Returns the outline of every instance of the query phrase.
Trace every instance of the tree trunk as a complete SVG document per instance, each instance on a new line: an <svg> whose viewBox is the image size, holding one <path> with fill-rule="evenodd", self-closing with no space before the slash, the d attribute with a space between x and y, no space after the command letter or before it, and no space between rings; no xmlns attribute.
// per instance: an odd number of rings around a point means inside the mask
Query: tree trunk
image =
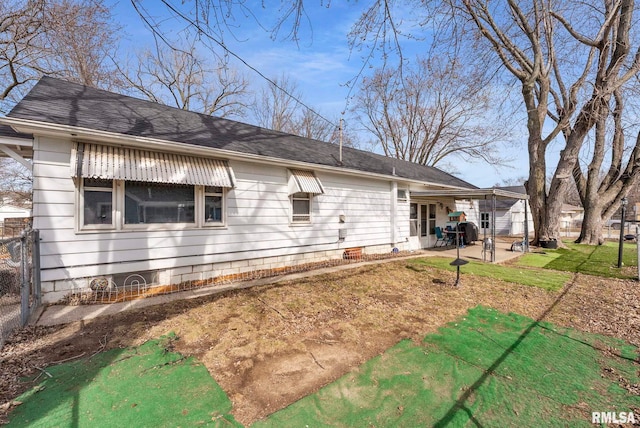
<svg viewBox="0 0 640 428"><path fill-rule="evenodd" d="M540 232L544 228L546 223L544 214L546 210L546 179L545 175L546 165L543 146L542 142L538 136L539 134L529 133L529 178L525 185L528 194L530 198L529 202L534 226L534 238L532 244L537 246L541 237ZM537 139L539 141L532 141Z"/></svg>
<svg viewBox="0 0 640 428"><path fill-rule="evenodd" d="M549 187L546 203L546 209L544 213L544 223L541 228L539 235L539 239L548 240L556 240L559 246L563 246L560 235L560 220L564 198L570 177L563 176L559 176L557 172L561 169L561 160Z"/></svg>
<svg viewBox="0 0 640 428"><path fill-rule="evenodd" d="M602 215L604 208L602 205L598 204L597 205L585 206L583 222L582 225L580 235L575 242L592 245L600 245L604 243L604 239L602 235Z"/></svg>

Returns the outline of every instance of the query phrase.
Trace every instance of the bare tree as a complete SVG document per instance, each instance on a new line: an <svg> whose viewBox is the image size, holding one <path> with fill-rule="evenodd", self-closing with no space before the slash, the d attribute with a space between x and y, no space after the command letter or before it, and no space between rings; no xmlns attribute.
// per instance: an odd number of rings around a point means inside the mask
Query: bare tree
<svg viewBox="0 0 640 428"><path fill-rule="evenodd" d="M353 132L344 132L340 134L340 120L331 120L326 118L312 108L301 102L303 96L296 83L288 75L284 74L277 78L272 79L273 83L268 83L266 89L263 88L253 107L253 113L258 125L266 128L301 136L307 138L338 143L341 137L344 145L351 146L357 145L357 138Z"/></svg>
<svg viewBox="0 0 640 428"><path fill-rule="evenodd" d="M377 69L371 78L363 79L354 109L361 123L376 139L375 143L384 151L385 155L425 165L442 166L455 155L464 159L475 160L481 159L492 165L498 165L504 162L499 142L507 136L505 124L490 120L488 115L498 113L493 110L493 100L482 79L473 72L465 72L457 61L443 61L435 56L428 59L419 59L413 68L406 66L401 70Z"/></svg>
<svg viewBox="0 0 640 428"><path fill-rule="evenodd" d="M46 60L48 64L49 74L53 74L84 85L109 89L120 87L122 83L117 73L112 60L118 45L119 37L122 27L113 21L109 7L101 1L89 0L58 0L48 2L45 9L44 24L46 30L44 34L44 44L49 48Z"/></svg>
<svg viewBox="0 0 640 428"><path fill-rule="evenodd" d="M64 78L93 86L110 88L117 85L117 78L110 60L117 47L119 28L112 19L109 8L104 5L102 0L8 0L0 3L0 101L5 109L11 97L18 98L32 82L44 75L50 75Z"/></svg>
<svg viewBox="0 0 640 428"><path fill-rule="evenodd" d="M303 97L296 82L292 80L289 76L283 74L280 76L272 79L273 83L269 82L260 92L259 96L254 104L253 111L257 124L262 127L278 131L289 132L294 128L294 123L297 110L297 104L296 99Z"/></svg>
<svg viewBox="0 0 640 428"><path fill-rule="evenodd" d="M541 239L559 239L559 221L562 204L577 165L579 155L585 139L606 112L613 94L637 76L640 68L638 47L632 48L630 36L634 7L633 0L603 1L600 8L581 2L552 2L541 0L526 2L507 1L503 3L488 3L482 0L450 1L454 15L468 19L469 26L463 28L475 30L473 35L463 34L457 40L472 40L478 43L478 51L492 51L508 73L519 82L522 96L522 104L527 117L529 165L529 178L527 185L536 232L535 242ZM546 185L546 156L551 142L563 140L562 149L550 185ZM616 205L624 195L624 185L616 186L620 191L613 199ZM582 242L595 243L593 234L581 236ZM595 193L584 191L583 195L590 198L597 197Z"/></svg>
<svg viewBox="0 0 640 428"><path fill-rule="evenodd" d="M241 74L224 63L209 64L198 51L195 41L189 41L183 49L177 43L172 46L159 45L155 51L145 50L137 55L137 68L133 71L122 70L126 80L132 87L154 102L170 105L183 109L221 117L242 117L246 114L247 105L245 101L247 94L248 82Z"/></svg>
<svg viewBox="0 0 640 428"><path fill-rule="evenodd" d="M585 213L580 236L576 242L594 243L603 243L602 226L619 208L618 198L628 195L636 186L640 177L640 132L635 139L634 147L627 148L625 144L625 132L623 124L623 116L625 99L620 90L615 90L610 111L608 105L603 105L598 113L593 138L593 147L589 152L589 162L585 169L578 158L573 170L573 174L579 197L585 209ZM611 131L608 131L608 117L612 117ZM608 157L608 170L603 169Z"/></svg>
<svg viewBox="0 0 640 428"><path fill-rule="evenodd" d="M32 175L30 171L21 164L10 158L0 158L0 202L7 202L20 207L31 207L31 202Z"/></svg>

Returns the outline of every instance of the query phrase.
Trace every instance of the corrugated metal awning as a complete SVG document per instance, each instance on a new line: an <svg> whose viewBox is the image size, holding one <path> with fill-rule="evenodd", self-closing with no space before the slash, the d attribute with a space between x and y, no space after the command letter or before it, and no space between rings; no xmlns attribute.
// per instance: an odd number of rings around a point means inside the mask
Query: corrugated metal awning
<svg viewBox="0 0 640 428"><path fill-rule="evenodd" d="M96 178L148 182L212 186L230 188L235 186L235 179L233 171L226 160L212 159L169 153L155 152L144 150L85 143L76 143L72 152L71 163L73 177Z"/></svg>
<svg viewBox="0 0 640 428"><path fill-rule="evenodd" d="M289 195L302 192L302 193L323 194L324 190L320 180L315 175L313 171L297 170L291 169L288 185Z"/></svg>

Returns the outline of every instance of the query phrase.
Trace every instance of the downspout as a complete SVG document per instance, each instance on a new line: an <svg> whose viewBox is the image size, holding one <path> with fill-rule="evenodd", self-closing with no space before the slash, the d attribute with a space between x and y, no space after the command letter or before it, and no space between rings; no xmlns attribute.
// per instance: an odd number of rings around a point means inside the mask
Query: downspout
<svg viewBox="0 0 640 428"><path fill-rule="evenodd" d="M393 247L397 242L397 182L393 181L390 187L391 187L390 213L390 242Z"/></svg>
<svg viewBox="0 0 640 428"><path fill-rule="evenodd" d="M495 224L496 204L496 196L494 192L492 195L492 220L491 218L492 224L492 235L491 258L491 262L493 263L495 262L495 258L496 236Z"/></svg>
<svg viewBox="0 0 640 428"><path fill-rule="evenodd" d="M524 203L524 222L525 220L524 227L524 240L523 251L525 252L529 252L529 238L528 217L528 202L525 198Z"/></svg>

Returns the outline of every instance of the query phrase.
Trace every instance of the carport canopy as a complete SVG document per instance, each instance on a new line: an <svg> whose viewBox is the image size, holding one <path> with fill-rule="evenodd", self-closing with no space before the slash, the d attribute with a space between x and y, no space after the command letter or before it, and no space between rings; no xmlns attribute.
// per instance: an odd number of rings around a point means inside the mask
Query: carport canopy
<svg viewBox="0 0 640 428"><path fill-rule="evenodd" d="M411 198L418 198L432 200L437 200L443 198L452 198L455 200L484 200L491 201L491 210L492 212L490 224L491 236L492 241L491 250L491 262L495 262L495 224L496 200L501 199L529 200L528 194L509 191L498 188L486 188L482 189L444 189L417 191L410 191ZM524 234L524 250L529 251L528 234L528 210L526 202L524 205L525 211Z"/></svg>

